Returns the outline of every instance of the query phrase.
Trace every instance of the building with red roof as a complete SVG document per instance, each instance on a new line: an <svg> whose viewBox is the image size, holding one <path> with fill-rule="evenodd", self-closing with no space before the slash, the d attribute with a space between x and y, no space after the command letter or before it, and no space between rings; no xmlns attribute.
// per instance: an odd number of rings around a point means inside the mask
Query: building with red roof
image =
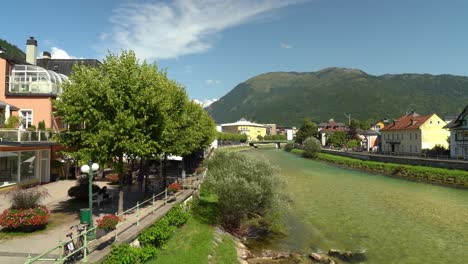
<svg viewBox="0 0 468 264"><path fill-rule="evenodd" d="M446 148L448 148L449 131L445 128L446 124L440 117L435 114L421 116L413 111L412 113L401 116L379 130L382 135L382 152L387 153L396 153L414 155L420 154L424 149L431 149L437 145L440 145Z"/></svg>

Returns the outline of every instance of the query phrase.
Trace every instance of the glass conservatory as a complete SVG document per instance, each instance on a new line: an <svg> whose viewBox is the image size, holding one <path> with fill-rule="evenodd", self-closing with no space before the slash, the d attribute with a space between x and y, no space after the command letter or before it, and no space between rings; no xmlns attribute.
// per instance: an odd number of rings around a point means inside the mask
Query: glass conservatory
<svg viewBox="0 0 468 264"><path fill-rule="evenodd" d="M67 76L36 66L32 65L14 65L11 73L8 92L11 94L52 94L56 95L61 93L62 90L61 85L64 82L68 80Z"/></svg>

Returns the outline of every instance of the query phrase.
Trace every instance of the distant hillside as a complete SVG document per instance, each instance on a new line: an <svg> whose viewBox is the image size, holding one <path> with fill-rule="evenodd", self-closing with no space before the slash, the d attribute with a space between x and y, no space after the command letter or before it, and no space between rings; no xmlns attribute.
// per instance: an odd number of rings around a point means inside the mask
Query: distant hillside
<svg viewBox="0 0 468 264"><path fill-rule="evenodd" d="M209 106L207 110L218 123L232 122L244 117L252 121L285 125L299 125L305 117L309 117L316 121L323 121L332 118L336 120L345 120L344 113L350 113L353 117L361 120L398 117L407 111L414 110L421 114L427 114L435 112L441 116L458 113L468 104L468 77L448 75L410 74L389 74L378 76L370 75L360 70L340 68L329 68L314 72L299 73L295 72L278 72L262 74L252 78L238 85L219 100Z"/></svg>
<svg viewBox="0 0 468 264"><path fill-rule="evenodd" d="M4 40L0 39L0 47L6 50L6 52L5 52L9 58L25 61L26 56L24 52L16 46Z"/></svg>

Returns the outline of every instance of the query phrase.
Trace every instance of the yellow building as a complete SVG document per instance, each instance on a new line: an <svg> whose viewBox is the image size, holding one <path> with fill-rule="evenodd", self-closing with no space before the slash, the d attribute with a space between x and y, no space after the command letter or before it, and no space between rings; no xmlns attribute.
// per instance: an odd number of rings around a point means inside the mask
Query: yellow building
<svg viewBox="0 0 468 264"><path fill-rule="evenodd" d="M264 125L250 122L243 118L238 121L234 123L223 124L221 125L222 129L222 132L240 134L246 134L248 138L248 141L254 141L258 140L258 136L265 137L267 133L267 127Z"/></svg>
<svg viewBox="0 0 468 264"><path fill-rule="evenodd" d="M423 150L430 149L438 145L448 148L448 143L449 131L443 127L447 124L442 119L435 114L423 116L421 116L414 112L403 116L386 125L383 129L379 129L382 136L382 152L389 153L396 153L414 155L420 154Z"/></svg>

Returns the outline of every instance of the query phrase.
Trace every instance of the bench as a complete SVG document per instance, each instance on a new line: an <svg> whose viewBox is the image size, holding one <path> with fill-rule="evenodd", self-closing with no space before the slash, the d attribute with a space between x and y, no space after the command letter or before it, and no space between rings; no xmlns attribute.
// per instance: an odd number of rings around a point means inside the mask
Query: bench
<svg viewBox="0 0 468 264"><path fill-rule="evenodd" d="M114 196L112 194L108 193L107 192L108 197L104 198L104 195L96 193L93 193L92 198L92 204L97 203L97 204L100 209L100 204L103 202L110 200L114 201L113 200Z"/></svg>

